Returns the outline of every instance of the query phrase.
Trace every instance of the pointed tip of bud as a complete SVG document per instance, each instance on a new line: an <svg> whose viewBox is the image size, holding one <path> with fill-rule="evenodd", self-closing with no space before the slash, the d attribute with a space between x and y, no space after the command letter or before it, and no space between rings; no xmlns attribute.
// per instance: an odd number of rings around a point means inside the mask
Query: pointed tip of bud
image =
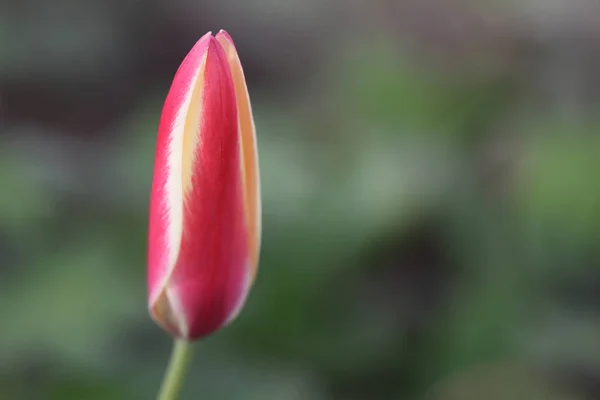
<svg viewBox="0 0 600 400"><path fill-rule="evenodd" d="M217 39L221 37L223 37L225 38L233 44L233 41L229 33L223 29L221 29L215 36Z"/></svg>

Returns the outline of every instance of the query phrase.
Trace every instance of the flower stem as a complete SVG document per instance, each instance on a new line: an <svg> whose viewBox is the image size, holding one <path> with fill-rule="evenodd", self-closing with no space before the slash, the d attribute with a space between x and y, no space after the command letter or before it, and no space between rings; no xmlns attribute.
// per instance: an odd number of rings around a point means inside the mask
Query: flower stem
<svg viewBox="0 0 600 400"><path fill-rule="evenodd" d="M175 400L179 399L180 392L188 370L191 364L193 352L193 347L192 343L180 339L176 339L173 348L170 359L160 390L157 400Z"/></svg>

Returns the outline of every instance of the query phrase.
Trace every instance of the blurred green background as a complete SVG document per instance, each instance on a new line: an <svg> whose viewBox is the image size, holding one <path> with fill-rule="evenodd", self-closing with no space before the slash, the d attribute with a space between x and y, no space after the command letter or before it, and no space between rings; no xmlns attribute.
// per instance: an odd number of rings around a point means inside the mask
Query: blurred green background
<svg viewBox="0 0 600 400"><path fill-rule="evenodd" d="M171 339L151 322L147 312L145 276L147 213L157 126L163 101L177 67L196 40L208 30L228 29L236 42L247 74L258 131L263 194L264 232L260 274L246 307L236 323L198 344L196 359L181 399L314 400L461 399L600 399L600 27L600 5L594 1L328 0L196 1L174 0L2 0L0 8L0 400L154 399L169 355Z"/></svg>

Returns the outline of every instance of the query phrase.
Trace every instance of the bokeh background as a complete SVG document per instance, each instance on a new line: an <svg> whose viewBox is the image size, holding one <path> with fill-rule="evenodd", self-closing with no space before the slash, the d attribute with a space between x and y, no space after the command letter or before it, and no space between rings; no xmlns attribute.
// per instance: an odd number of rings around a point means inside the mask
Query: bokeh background
<svg viewBox="0 0 600 400"><path fill-rule="evenodd" d="M145 277L147 215L156 131L162 103L180 61L202 33L226 28L233 36L244 64L254 106L260 148L264 221L262 261L258 280L241 317L228 328L201 342L182 399L313 400L462 399L600 399L600 3L594 0L463 1L459 0L244 0L210 1L160 0L2 0L0 10L0 400L75 399L154 399L170 352L171 340L147 316Z"/></svg>

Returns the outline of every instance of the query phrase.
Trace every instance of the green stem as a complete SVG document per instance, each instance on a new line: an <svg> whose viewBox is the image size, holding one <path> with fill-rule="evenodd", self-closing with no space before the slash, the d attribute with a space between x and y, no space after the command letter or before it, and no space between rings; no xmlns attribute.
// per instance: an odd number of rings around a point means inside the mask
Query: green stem
<svg viewBox="0 0 600 400"><path fill-rule="evenodd" d="M176 339L173 348L170 359L161 387L157 400L176 400L178 399L188 370L191 364L193 352L193 344L184 340Z"/></svg>

